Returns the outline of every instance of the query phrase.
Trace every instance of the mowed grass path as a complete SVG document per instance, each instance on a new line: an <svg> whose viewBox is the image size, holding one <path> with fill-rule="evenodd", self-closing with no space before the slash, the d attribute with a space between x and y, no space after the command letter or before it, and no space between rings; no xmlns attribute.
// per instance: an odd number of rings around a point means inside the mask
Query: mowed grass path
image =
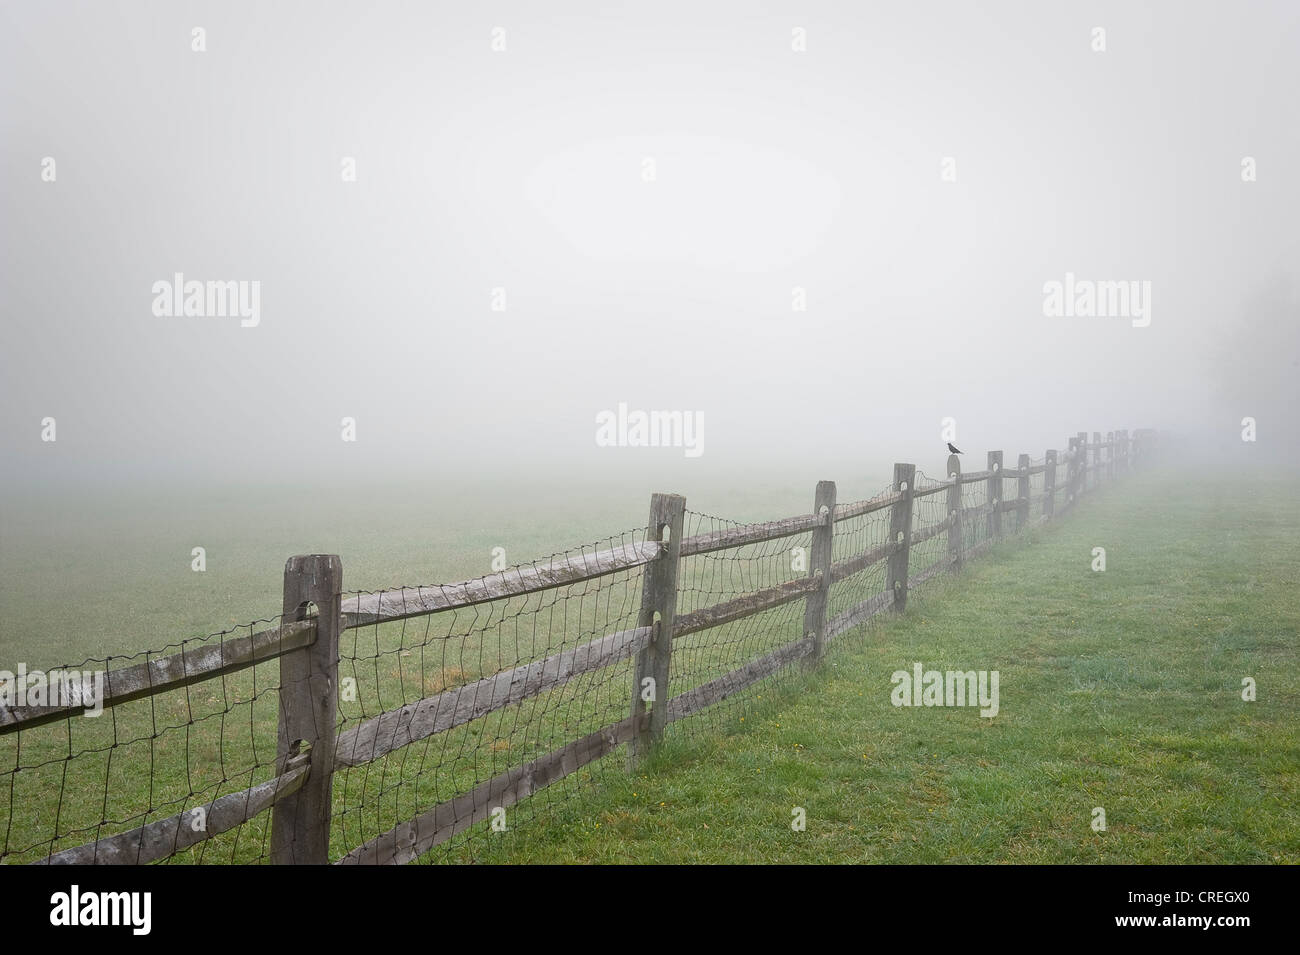
<svg viewBox="0 0 1300 955"><path fill-rule="evenodd" d="M683 723L652 762L633 775L606 773L603 783L541 818L478 840L475 856L485 862L760 863L1295 863L1300 861L1300 500L1291 482L1194 481L1168 471L1138 475L1088 498L1066 519L1008 542L961 573L913 592L907 611L844 637L821 670L759 689L747 707L730 710L723 734ZM1000 671L1000 714L987 720L973 708L897 708L890 704L890 674L920 661L927 669ZM1106 547L1106 572L1090 569L1094 546ZM794 806L807 810L807 831L790 829ZM1258 700L1242 701L1242 678L1257 680ZM1105 808L1107 831L1092 831L1093 807Z"/></svg>

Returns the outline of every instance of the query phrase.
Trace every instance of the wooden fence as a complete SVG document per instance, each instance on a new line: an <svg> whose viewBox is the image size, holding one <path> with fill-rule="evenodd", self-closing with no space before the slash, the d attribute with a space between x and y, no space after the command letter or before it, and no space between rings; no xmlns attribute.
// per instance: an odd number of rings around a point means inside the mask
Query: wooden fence
<svg viewBox="0 0 1300 955"><path fill-rule="evenodd" d="M989 452L985 470L963 474L956 454L948 458L946 478L919 488L915 466L897 463L890 489L868 500L839 505L834 482L818 483L812 513L684 537L685 498L670 494L653 494L645 538L635 543L452 585L343 596L342 561L332 554L291 557L284 573L283 616L278 626L232 641L109 671L102 704L108 707L216 679L270 660L279 660L277 759L273 779L220 797L203 807L204 826L195 827L192 809L46 857L48 863L151 863L168 857L271 811L270 861L278 864L329 863L333 775L557 688L581 675L631 659L633 676L625 716L528 762L512 767L348 850L338 863L403 863L624 745L633 764L677 721L701 711L800 660L815 666L836 638L886 610L902 612L910 589L979 555L1003 537L1012 522L1016 532L1062 515L1086 492L1137 467L1154 448L1154 431L1073 435L1063 456L1049 449L1038 464L1021 454L1014 469L1004 467L1002 451ZM340 634L349 630L545 591L632 570L643 575L637 625L377 714L338 733ZM810 533L807 575L678 614L678 568L684 558ZM799 636L742 666L672 696L670 687L673 641L799 600L805 603ZM889 533L884 542L833 561L837 524L887 509ZM0 707L0 736L80 715L81 706ZM884 562L884 589L829 615L830 587ZM912 509L942 494L947 517L916 529ZM910 558L921 543L946 537L940 558L927 568L913 571ZM984 501L974 507L963 504L963 490L984 487ZM977 543L965 541L964 528L983 526ZM1040 475L1041 493L1031 494L1031 481ZM1015 496L1003 495L1012 480Z"/></svg>

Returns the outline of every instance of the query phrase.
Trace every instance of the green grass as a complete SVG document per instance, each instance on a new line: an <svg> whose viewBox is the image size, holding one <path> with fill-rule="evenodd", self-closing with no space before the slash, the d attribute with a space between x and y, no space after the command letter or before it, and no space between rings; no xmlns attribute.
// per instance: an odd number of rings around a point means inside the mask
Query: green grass
<svg viewBox="0 0 1300 955"><path fill-rule="evenodd" d="M746 522L807 513L813 500L815 480L746 480L743 490L717 478L684 487L650 478L641 481L561 480L530 474L526 483L513 476L490 482L395 483L390 485L217 487L174 482L151 487L76 490L58 487L5 490L0 501L0 668L71 666L87 659L159 649L280 613L284 561L295 554L341 554L346 591L454 582L490 573L494 547L503 547L508 564L522 563L645 525L651 491L687 491L689 508ZM858 480L841 482L841 495L870 496L888 480L883 469L862 468ZM206 572L191 571L191 550L206 547Z"/></svg>
<svg viewBox="0 0 1300 955"><path fill-rule="evenodd" d="M906 613L845 636L819 671L778 681L731 710L720 733L689 721L676 727L653 760L633 775L607 771L599 785L508 832L476 839L473 856L486 862L753 863L873 862L878 863L1295 863L1300 861L1300 613L1300 504L1292 483L1250 484L1192 480L1166 472L1141 475L1085 499L1069 517L1000 546L956 577L938 580L913 593ZM890 704L890 674L919 660L931 669L999 670L1001 712L991 720L968 708L896 708ZM1092 547L1106 547L1107 571L1091 571ZM1258 681L1258 700L1241 700L1243 677ZM807 831L791 831L792 808L806 809ZM1091 829L1093 807L1105 808L1107 832Z"/></svg>
<svg viewBox="0 0 1300 955"><path fill-rule="evenodd" d="M145 508L133 497L88 499L55 518L53 498L39 498L11 524L21 532L5 541L4 632L0 650L11 671L21 659L32 669L145 648L175 653L183 637L192 652L213 628L196 622L207 618L227 627L253 617L245 608L273 603L284 553L316 549L343 553L346 587L456 580L486 573L493 546L504 545L511 560L546 557L562 542L596 541L614 529L644 521L647 501L630 493L573 499L552 486L523 499L494 497L489 488L470 495L412 495L408 489L388 489L381 509L358 508L333 494L295 503L271 490L197 508L181 489ZM114 707L99 718L66 720L0 738L0 860L29 861L180 812L272 777L276 742L278 664L274 661L236 674ZM356 680L357 699L339 701L345 729L362 719L635 625L640 600L639 569L587 583L415 620L347 631L341 641L340 678ZM335 777L333 851L335 857L437 803L627 714L632 663L625 661ZM765 547L766 559L740 562L691 557L683 566L692 583L679 602L685 611L791 575L785 549L804 538ZM179 855L178 862L251 862L265 857L266 815ZM736 516L769 518L799 513L813 496L785 487L758 488L725 499ZM696 683L743 664L736 644L713 648L706 643L693 657ZM790 605L755 619L773 645L786 639L783 627L800 608ZM336 527L317 549L282 541L288 528L331 526ZM209 544L209 570L191 573L188 548L195 540ZM577 782L575 778L519 810L527 815ZM274 625L274 621L234 629L233 638ZM114 659L111 669L144 661L138 656ZM619 535L596 548L630 542L632 535ZM98 556L113 552L117 560L104 566ZM57 599L60 586L77 599Z"/></svg>
<svg viewBox="0 0 1300 955"><path fill-rule="evenodd" d="M819 672L793 669L674 727L654 761L629 777L620 751L510 809L506 835L478 827L429 856L452 861L1091 861L1196 862L1297 861L1297 613L1293 596L1300 573L1300 504L1289 484L1190 483L1170 472L1137 476L1088 498L1063 521L1016 537L953 578L937 578L913 594L907 612L842 637ZM47 852L90 841L103 818L107 835L269 778L275 742L276 668L273 662L226 679L124 705L100 720L74 720L0 739L1 827L9 862L29 861ZM340 675L357 677L362 701L340 707L351 721L627 626L639 603L636 573L612 587L524 598L467 616L446 615L345 633ZM626 662L335 777L334 856L493 775L625 715L631 675ZM362 515L340 517L339 547L289 548L339 550L368 576L350 585L452 579L483 573L492 544L504 541L512 558L549 553L557 541L596 540L632 507L606 499L530 524L524 512L474 506L453 521L442 505L425 504L439 566L422 574L417 530L362 533ZM259 583L222 571L144 573L195 537L195 525L124 537L124 588L89 595L109 606L152 606L152 634L193 636L189 621L229 596L246 598ZM674 693L734 668L798 635L803 606L798 601L746 621L682 639L675 648ZM971 709L897 709L889 704L890 674L919 660L932 669L999 670L1002 712L990 721ZM745 561L693 557L683 565L681 609L689 610L790 576L788 547L802 538L751 548ZM15 588L9 579L9 621L32 621L51 635L39 658L73 660L100 652L99 631L75 627L54 634L39 587ZM699 495L693 507L753 521L797 513L812 495L772 488L715 504ZM267 815L178 856L176 861L239 862L264 858ZM250 532L255 510L221 532L270 564L283 545L274 523ZM878 540L886 511L837 526L837 559ZM100 527L82 525L71 560L90 581L94 555L121 516ZM879 566L832 588L833 609L842 609L883 587ZM942 534L914 553L916 571L944 552ZM1243 675L1259 681L1258 702L1239 700ZM114 634L124 650L169 642ZM1091 572L1091 548L1107 547L1108 571ZM1093 806L1106 808L1108 832L1089 829ZM794 806L808 810L807 832L788 827ZM331 501L303 504L314 526ZM840 492L848 500L880 490L871 484ZM939 497L931 497L924 519L942 519ZM33 629L14 642L31 648Z"/></svg>

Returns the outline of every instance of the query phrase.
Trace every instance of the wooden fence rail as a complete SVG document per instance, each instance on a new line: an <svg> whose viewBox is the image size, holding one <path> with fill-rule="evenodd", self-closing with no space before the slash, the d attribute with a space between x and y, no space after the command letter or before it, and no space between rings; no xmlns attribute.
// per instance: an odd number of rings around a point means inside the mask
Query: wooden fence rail
<svg viewBox="0 0 1300 955"><path fill-rule="evenodd" d="M402 748L546 693L586 674L632 660L629 716L491 778L346 852L338 862L349 864L404 863L625 744L633 761L661 739L668 725L701 711L803 659L815 665L832 641L883 612L905 610L909 590L986 552L1013 526L1016 534L1072 508L1080 495L1122 476L1149 457L1156 441L1153 430L1070 436L1060 483L1057 450L1049 449L1038 464L1022 453L1014 469L1003 468L1003 451L989 451L986 470L963 473L956 454L948 458L945 479L918 490L914 464L896 464L891 489L869 500L837 504L834 482L818 483L812 513L682 538L686 500L678 495L654 494L644 541L517 568L457 584L383 591L342 598L342 565L337 555L292 557L285 568L283 621L278 627L107 672L103 699L49 707L0 706L0 736L79 715L96 702L108 708L278 659L281 668L276 772L273 778L207 804L205 828L190 826L194 809L48 856L47 863L141 863L157 861L271 811L271 862L280 864L328 862L333 772L378 760ZM382 712L337 733L337 725L339 635L343 630L418 617L560 588L605 576L639 570L642 583L638 625ZM678 567L682 559L810 533L813 538L806 575L678 614ZM792 640L730 672L672 696L669 684L673 641L799 600L805 601L802 630ZM837 561L832 557L836 525L888 508L888 536L883 542ZM827 619L832 588L884 562L885 588ZM916 502L944 493L943 518L914 528ZM920 571L910 567L913 552L939 535L947 535L942 555ZM962 492L983 484L984 502L966 505ZM1015 481L1015 496L1004 500L1005 481ZM980 539L966 538L968 528L984 528ZM1042 473L1042 492L1034 493L1031 480Z"/></svg>

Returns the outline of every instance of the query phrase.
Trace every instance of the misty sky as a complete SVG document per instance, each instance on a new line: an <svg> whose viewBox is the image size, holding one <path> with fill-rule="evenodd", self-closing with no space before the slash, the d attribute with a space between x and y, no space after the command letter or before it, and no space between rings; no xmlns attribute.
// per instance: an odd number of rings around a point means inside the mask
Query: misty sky
<svg viewBox="0 0 1300 955"><path fill-rule="evenodd" d="M1240 417L1294 410L1300 195L1300 3L1270 3L386 3L5 3L0 9L0 202L4 479L24 483L203 473L216 480L427 473L490 474L639 464L728 473L804 460L936 458L940 418L953 415L965 451L1059 448L1078 429L1153 427L1234 431ZM702 413L705 453L595 446L595 416L618 405ZM1084 280L1151 282L1149 326L1121 317L1045 317L1043 285L1071 273ZM180 272L188 279L260 281L260 319L155 315L153 285ZM44 417L57 418L57 443L40 441ZM342 417L356 418L357 441L340 440ZM1255 158L1258 181L1242 182L1242 157ZM807 311L792 310L793 288L806 289ZM344 157L355 157L356 181L343 181ZM955 160L956 182L941 178L944 157ZM192 50L194 27L205 30L206 51ZM1094 27L1105 28L1105 52L1094 52ZM56 180L42 180L44 158L55 159Z"/></svg>

